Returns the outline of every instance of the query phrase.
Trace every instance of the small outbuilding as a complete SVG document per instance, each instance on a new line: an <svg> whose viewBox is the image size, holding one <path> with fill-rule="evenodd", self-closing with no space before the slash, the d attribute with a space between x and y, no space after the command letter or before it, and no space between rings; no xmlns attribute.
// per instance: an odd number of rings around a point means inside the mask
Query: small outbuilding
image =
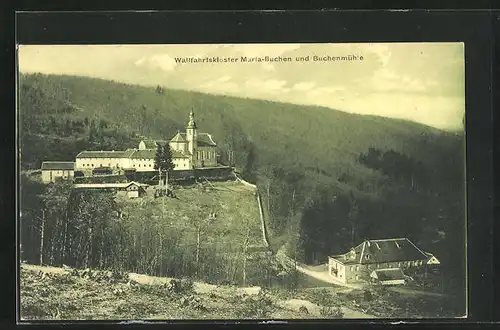
<svg viewBox="0 0 500 330"><path fill-rule="evenodd" d="M52 161L47 161L42 163L41 169L42 177L42 181L45 183L55 182L56 178L68 179L72 179L74 176L74 162Z"/></svg>
<svg viewBox="0 0 500 330"><path fill-rule="evenodd" d="M143 196L146 192L145 185L142 185L136 182L131 182L126 186L125 190L127 191L127 196L130 198L138 198Z"/></svg>
<svg viewBox="0 0 500 330"><path fill-rule="evenodd" d="M403 272L400 268L390 268L386 269L380 269L372 271L370 275L373 282L379 283L383 285L401 285L405 284L405 276Z"/></svg>

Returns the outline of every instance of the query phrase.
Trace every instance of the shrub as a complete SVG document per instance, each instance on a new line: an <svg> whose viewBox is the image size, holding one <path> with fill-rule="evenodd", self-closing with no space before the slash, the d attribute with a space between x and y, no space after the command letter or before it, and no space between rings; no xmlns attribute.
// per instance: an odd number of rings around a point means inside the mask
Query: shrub
<svg viewBox="0 0 500 330"><path fill-rule="evenodd" d="M193 293L194 289L194 284L192 280L190 279L172 279L167 285L166 283L166 287L169 293L176 295L183 294L188 294Z"/></svg>
<svg viewBox="0 0 500 330"><path fill-rule="evenodd" d="M275 309L275 307L270 297L266 294L260 294L254 297L252 296L244 296L242 300L243 304L238 306L235 310L236 316L240 318L252 318L261 319L269 317Z"/></svg>
<svg viewBox="0 0 500 330"><path fill-rule="evenodd" d="M322 306L320 310L321 317L322 316L326 318L333 318L331 319L343 318L344 314L340 306L334 307L326 306Z"/></svg>

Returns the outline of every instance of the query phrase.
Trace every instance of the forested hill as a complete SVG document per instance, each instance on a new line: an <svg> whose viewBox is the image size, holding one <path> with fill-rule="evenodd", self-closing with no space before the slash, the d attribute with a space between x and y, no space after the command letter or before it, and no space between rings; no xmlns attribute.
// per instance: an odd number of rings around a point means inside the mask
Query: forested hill
<svg viewBox="0 0 500 330"><path fill-rule="evenodd" d="M258 158L260 164L273 163L277 160L294 164L299 168L315 168L333 174L350 167L358 154L373 146L391 149L431 162L452 140L454 136L419 124L379 117L355 115L320 107L295 105L256 100L210 95L199 93L137 86L83 77L22 74L20 78L20 98L21 130L25 139L23 160L26 165L38 167L43 159L71 159L78 150L44 150L33 144L32 135L44 136L46 145L53 138L59 138L62 145L74 138L81 138L83 142L95 142L88 148L122 147L135 146L135 135L166 139L173 136L178 129L184 129L189 111L194 110L200 131L211 132L223 152L231 147L235 151L236 163L244 166L251 150L259 151L252 156ZM421 143L431 144L431 148L421 148Z"/></svg>
<svg viewBox="0 0 500 330"><path fill-rule="evenodd" d="M141 136L166 139L185 127L189 111L194 110L199 130L212 134L220 149L223 162L227 162L226 152L233 149L236 165L246 178L257 183L267 209L272 234L276 240L283 238L307 261L323 261L328 254L340 252L366 238L409 237L416 243L440 256L443 261L462 271L464 218L464 136L401 120L350 114L322 107L296 105L249 99L210 95L194 92L137 86L90 78L34 74L22 74L20 78L21 160L23 168L38 168L43 160L72 160L81 149L122 149L136 146Z"/></svg>

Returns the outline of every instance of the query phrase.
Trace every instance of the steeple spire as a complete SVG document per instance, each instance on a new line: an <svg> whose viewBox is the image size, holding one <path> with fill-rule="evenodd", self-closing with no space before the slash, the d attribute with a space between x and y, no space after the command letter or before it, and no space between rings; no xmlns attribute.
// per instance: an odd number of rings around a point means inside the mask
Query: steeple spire
<svg viewBox="0 0 500 330"><path fill-rule="evenodd" d="M194 120L194 113L192 109L191 110L189 117L189 121L187 127L188 128L196 128L196 124Z"/></svg>

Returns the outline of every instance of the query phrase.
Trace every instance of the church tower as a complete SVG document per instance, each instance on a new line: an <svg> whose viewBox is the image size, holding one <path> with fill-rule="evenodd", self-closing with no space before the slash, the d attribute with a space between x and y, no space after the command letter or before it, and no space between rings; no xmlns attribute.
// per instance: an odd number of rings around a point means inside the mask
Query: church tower
<svg viewBox="0 0 500 330"><path fill-rule="evenodd" d="M198 163L197 159L198 160L196 152L197 146L197 128L196 123L194 120L194 112L191 110L189 117L189 121L186 128L186 138L188 145L188 150L191 154L192 159L191 159L193 166Z"/></svg>

